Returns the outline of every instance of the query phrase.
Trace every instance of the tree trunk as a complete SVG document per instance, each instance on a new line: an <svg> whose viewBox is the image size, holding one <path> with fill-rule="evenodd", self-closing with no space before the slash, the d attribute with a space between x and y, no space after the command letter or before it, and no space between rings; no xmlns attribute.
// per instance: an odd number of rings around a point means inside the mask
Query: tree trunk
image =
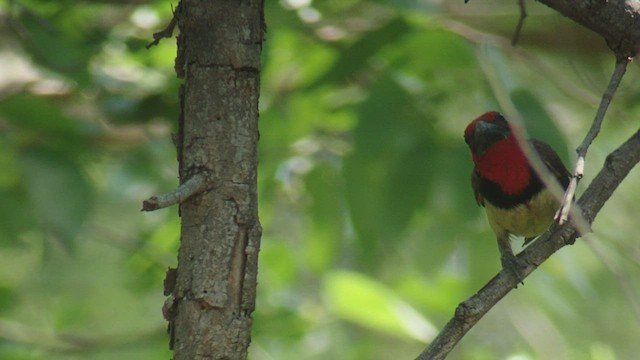
<svg viewBox="0 0 640 360"><path fill-rule="evenodd" d="M171 301L167 309L174 359L245 359L250 341L252 320L251 315L255 306L257 266L261 232L257 211L257 167L258 113L260 59L264 31L263 0L230 1L226 0L181 0L174 17L180 30L175 72L186 80L180 92L181 102L180 128L176 137L181 184L199 173L208 179L207 190L181 203L181 242L176 273L168 274L167 284L174 275L176 284L170 284Z"/></svg>

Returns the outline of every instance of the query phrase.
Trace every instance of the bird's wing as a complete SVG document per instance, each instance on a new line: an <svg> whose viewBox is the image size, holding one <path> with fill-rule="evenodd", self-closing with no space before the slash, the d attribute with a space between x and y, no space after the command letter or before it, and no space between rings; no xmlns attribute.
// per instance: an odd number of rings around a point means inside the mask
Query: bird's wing
<svg viewBox="0 0 640 360"><path fill-rule="evenodd" d="M545 142L535 139L531 139L530 143L538 154L540 158L546 166L556 178L563 188L566 189L569 183L571 176L556 152Z"/></svg>

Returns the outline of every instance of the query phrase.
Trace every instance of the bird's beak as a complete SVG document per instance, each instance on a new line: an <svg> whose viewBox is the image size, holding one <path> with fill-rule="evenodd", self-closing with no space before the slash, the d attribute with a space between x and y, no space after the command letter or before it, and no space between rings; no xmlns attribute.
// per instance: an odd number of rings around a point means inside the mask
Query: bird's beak
<svg viewBox="0 0 640 360"><path fill-rule="evenodd" d="M502 126L493 122L479 121L476 125L471 143L472 151L478 155L482 155L493 144L508 137L511 131L508 126Z"/></svg>

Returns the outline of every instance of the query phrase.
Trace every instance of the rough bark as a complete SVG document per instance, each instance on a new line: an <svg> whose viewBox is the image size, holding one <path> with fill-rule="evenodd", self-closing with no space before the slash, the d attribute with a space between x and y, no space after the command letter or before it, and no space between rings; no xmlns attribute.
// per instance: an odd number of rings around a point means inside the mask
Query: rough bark
<svg viewBox="0 0 640 360"><path fill-rule="evenodd" d="M539 0L544 4L554 9L569 18L601 35L617 57L634 57L640 50L640 3L635 0L611 0L607 1L595 0L578 1L574 0Z"/></svg>
<svg viewBox="0 0 640 360"><path fill-rule="evenodd" d="M174 13L179 30L176 71L185 81L180 93L181 101L180 127L176 139L181 185L194 176L204 175L208 180L207 190L184 201L180 206L181 222L181 243L178 258L178 268L167 273L166 292L171 294L163 310L168 319L174 359L245 359L250 341L252 314L255 304L258 254L261 232L257 211L257 159L260 56L264 30L263 0L230 1L226 0L210 1L182 0Z"/></svg>

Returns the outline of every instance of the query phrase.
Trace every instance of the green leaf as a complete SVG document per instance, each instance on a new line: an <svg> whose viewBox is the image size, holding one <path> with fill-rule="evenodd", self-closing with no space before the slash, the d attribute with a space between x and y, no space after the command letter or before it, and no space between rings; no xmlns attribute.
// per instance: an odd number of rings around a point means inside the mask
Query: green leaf
<svg viewBox="0 0 640 360"><path fill-rule="evenodd" d="M10 123L17 130L10 135L21 143L35 143L54 148L65 153L71 157L78 157L87 153L91 148L88 143L87 130L82 128L79 121L65 114L63 109L66 104L57 102L45 97L28 94L19 94L7 98L0 102L0 115Z"/></svg>
<svg viewBox="0 0 640 360"><path fill-rule="evenodd" d="M344 237L346 226L346 205L344 201L344 184L339 170L334 166L323 164L319 165L304 177L308 192L312 197L312 202L310 206L310 214L312 218L311 234L308 238L306 251L309 266L316 271L323 272L331 265L336 256L340 244L344 243Z"/></svg>
<svg viewBox="0 0 640 360"><path fill-rule="evenodd" d="M24 30L21 37L24 46L36 62L50 69L69 75L77 82L86 83L90 79L88 62L99 50L107 34L104 21L98 21L101 13L99 5L87 4L75 4L70 7L60 2L49 2L38 11L28 11L22 12L19 21Z"/></svg>
<svg viewBox="0 0 640 360"><path fill-rule="evenodd" d="M0 285L0 312L3 316L7 316L20 302L19 296L13 288L4 285Z"/></svg>
<svg viewBox="0 0 640 360"><path fill-rule="evenodd" d="M432 339L437 332L433 325L413 308L397 296L394 292L378 282L359 273L344 271L335 271L325 275L325 286L324 291L328 304L336 316L371 329L426 342Z"/></svg>
<svg viewBox="0 0 640 360"><path fill-rule="evenodd" d="M13 142L7 141L3 135L0 139L0 148L4 149L0 153L0 246L14 246L19 244L18 238L20 234L36 226L36 222L30 208L24 205L28 202L27 197L21 182L21 169L18 163L16 152L17 152Z"/></svg>
<svg viewBox="0 0 640 360"><path fill-rule="evenodd" d="M417 109L409 93L390 77L383 76L373 88L369 97L358 109L359 122L353 132L354 140L354 150L345 160L344 167L347 195L351 217L367 261L372 257L384 242L395 242L409 222L415 211L425 205L430 184L433 177L432 161L433 153L432 125L422 112Z"/></svg>
<svg viewBox="0 0 640 360"><path fill-rule="evenodd" d="M261 244L260 256L261 268L260 273L265 285L270 287L271 290L275 289L286 288L297 280L296 257L294 249L284 242L272 237L268 243Z"/></svg>
<svg viewBox="0 0 640 360"><path fill-rule="evenodd" d="M427 277L422 273L410 273L402 276L396 281L397 285L394 287L401 296L410 300L412 304L420 305L430 312L436 311L440 314L445 314L448 316L453 305L459 303L465 296L465 281L457 276L453 276L444 272L440 272L436 277Z"/></svg>
<svg viewBox="0 0 640 360"><path fill-rule="evenodd" d="M27 196L23 190L17 187L1 188L0 191L0 218L0 245L5 246L15 246L21 244L18 240L19 235L28 230L36 226L36 221L34 219L32 208L24 205L28 202Z"/></svg>
<svg viewBox="0 0 640 360"><path fill-rule="evenodd" d="M70 248L76 235L80 229L92 206L93 191L83 171L73 160L62 154L43 148L30 150L21 155L21 162L24 174L24 180L30 202L34 212L44 228L52 235L56 236L66 247Z"/></svg>
<svg viewBox="0 0 640 360"><path fill-rule="evenodd" d="M416 31L412 33L404 39L402 46L398 46L398 61L406 64L408 69L417 70L421 72L428 72L436 75L441 74L444 68L450 75L441 79L441 75L433 80L447 82L453 80L448 76L455 76L455 70L463 69L466 71L472 71L476 61L471 50L469 43L464 39L450 31L438 28L429 28L425 31ZM454 82L450 85L454 87L461 85ZM409 57L408 54L421 54ZM428 49L428 56L426 52Z"/></svg>
<svg viewBox="0 0 640 360"><path fill-rule="evenodd" d="M563 160L566 166L568 163L569 155L567 149L567 145L564 137L549 114L545 109L543 105L533 93L527 89L523 88L519 88L511 91L510 95L514 104L522 116L526 126L529 136L542 140L548 143L553 147Z"/></svg>
<svg viewBox="0 0 640 360"><path fill-rule="evenodd" d="M312 87L333 82L343 82L367 67L367 63L372 56L376 55L385 47L397 43L399 39L411 31L411 26L406 22L404 18L399 16L391 20L379 28L366 34L345 49L341 49L340 56L335 62L333 66L315 82L309 87Z"/></svg>
<svg viewBox="0 0 640 360"><path fill-rule="evenodd" d="M0 104L0 113L9 121L14 125L26 131L38 132L52 136L63 137L72 137L78 135L79 130L73 120L62 112L60 105L43 97L29 94L19 94L4 99Z"/></svg>

